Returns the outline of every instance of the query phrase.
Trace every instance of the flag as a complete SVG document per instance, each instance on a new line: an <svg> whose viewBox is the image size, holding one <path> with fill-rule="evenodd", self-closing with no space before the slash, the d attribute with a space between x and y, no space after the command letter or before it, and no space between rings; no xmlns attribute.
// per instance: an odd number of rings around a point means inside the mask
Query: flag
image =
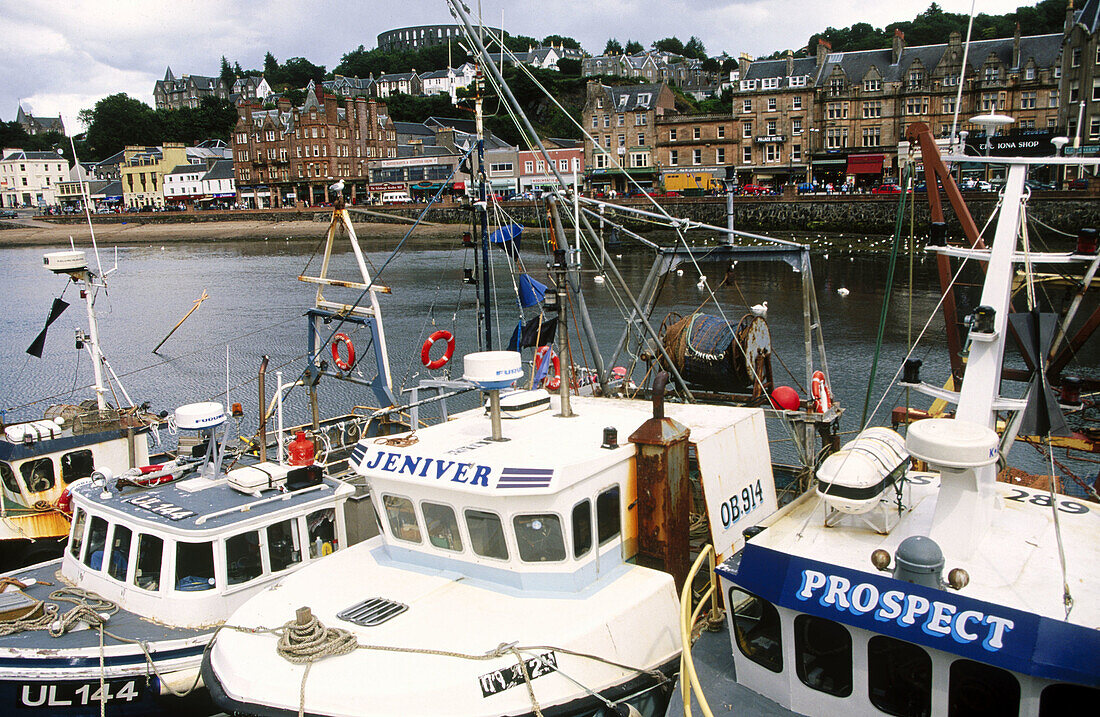
<svg viewBox="0 0 1100 717"><path fill-rule="evenodd" d="M539 365L534 374L532 384L535 386L539 386L544 378L548 375L548 372L553 365L553 357L557 354L551 346L544 355L542 361Z"/></svg>
<svg viewBox="0 0 1100 717"><path fill-rule="evenodd" d="M542 302L544 297L547 286L529 276L528 274L520 274L518 284L520 302L522 307L527 308L537 305Z"/></svg>
<svg viewBox="0 0 1100 717"><path fill-rule="evenodd" d="M70 304L59 298L55 298L52 305L44 327L25 352L31 355L40 358L41 358L47 331L49 327L63 312Z"/></svg>
<svg viewBox="0 0 1100 717"><path fill-rule="evenodd" d="M517 224L511 224L503 226L491 234L489 238L491 243L498 244L504 249L513 260L518 260L520 243L523 227Z"/></svg>
<svg viewBox="0 0 1100 717"><path fill-rule="evenodd" d="M547 319L540 315L531 319L525 323L519 322L510 339L507 351L519 351L524 348L548 345L553 342L556 334L557 317Z"/></svg>

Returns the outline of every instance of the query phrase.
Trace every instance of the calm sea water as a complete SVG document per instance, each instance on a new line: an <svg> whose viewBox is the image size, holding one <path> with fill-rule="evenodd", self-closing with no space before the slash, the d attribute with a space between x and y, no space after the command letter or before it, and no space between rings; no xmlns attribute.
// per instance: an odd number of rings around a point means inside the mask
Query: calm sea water
<svg viewBox="0 0 1100 717"><path fill-rule="evenodd" d="M135 402L149 401L157 411L200 400L225 400L242 402L250 417L256 416L256 374L262 354L270 355L268 396L272 394L277 369L287 382L296 379L305 365L306 335L305 309L312 305L317 287L297 280L299 273L319 273L318 242L282 238L265 241L235 241L119 247L118 268L107 277L109 291L96 303L105 355ZM45 248L0 248L6 310L0 313L0 403L8 420L38 417L49 403L77 401L90 396L91 368L87 354L73 349L74 330L87 325L83 305L73 287L41 266ZM477 350L473 287L462 284L463 268L473 268L473 258L460 248L457 236L420 244L390 261L375 281L393 289L381 299L394 381L406 386L430 374L420 363L420 344L438 327L456 334L456 356ZM850 410L841 423L845 432L857 428L870 374L888 264L882 256L844 254L833 249L830 255L814 254L813 265L834 396ZM905 357L911 338L926 331L915 355L923 359L925 380L942 383L948 372L942 319L934 312L939 298L932 261L914 263L913 289L895 289L887 319L872 406L882 403L871 424L888 423L890 409L905 402L904 391L885 388ZM715 293L732 322L740 318L753 305L766 300L774 354L773 371L776 383L805 388L801 290L802 277L785 264L741 263ZM583 280L590 312L605 356L613 349L623 326L622 301L608 283L594 284L595 267L588 264ZM655 324L669 311L687 314L703 305L707 292L697 287L699 271L685 265L683 276L669 276L655 312ZM320 391L322 411L334 414L371 401L362 387L324 379ZM516 323L517 309L503 255L498 251L493 262L502 317L493 329L507 338ZM653 259L648 251L624 247L616 264L634 291L641 286ZM44 323L51 301L59 295L72 305L50 329L43 359L32 358L24 352ZM345 242L334 256L330 276L356 280L354 259ZM377 269L387 262L391 251L367 235L361 239L370 264ZM210 296L156 354L150 353L205 290ZM532 275L546 283L546 257L539 251L525 251L522 258ZM300 390L291 393L286 406L288 422L305 419L306 394ZM713 288L721 282L729 265L710 263L700 267ZM1094 348L1078 360L1085 371L1100 364ZM1035 471L1042 467L1022 446L1014 453ZM329 288L325 296L350 301L358 294ZM114 266L115 250L100 251L104 270ZM461 360L453 360L448 367L454 377L461 375ZM899 268L903 286L908 283L908 265ZM927 407L927 399L913 396L914 406ZM1092 475L1096 467L1077 466Z"/></svg>

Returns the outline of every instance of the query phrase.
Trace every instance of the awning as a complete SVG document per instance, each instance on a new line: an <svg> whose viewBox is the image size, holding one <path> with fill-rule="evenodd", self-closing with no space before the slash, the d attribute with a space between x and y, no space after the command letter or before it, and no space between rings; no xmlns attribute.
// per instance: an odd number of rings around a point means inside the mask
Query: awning
<svg viewBox="0 0 1100 717"><path fill-rule="evenodd" d="M826 165L837 165L846 164L847 159L843 158L830 158L828 159L813 159L811 163L815 166Z"/></svg>
<svg viewBox="0 0 1100 717"><path fill-rule="evenodd" d="M885 155L881 154L866 154L862 155L852 155L847 158L847 174L881 174Z"/></svg>

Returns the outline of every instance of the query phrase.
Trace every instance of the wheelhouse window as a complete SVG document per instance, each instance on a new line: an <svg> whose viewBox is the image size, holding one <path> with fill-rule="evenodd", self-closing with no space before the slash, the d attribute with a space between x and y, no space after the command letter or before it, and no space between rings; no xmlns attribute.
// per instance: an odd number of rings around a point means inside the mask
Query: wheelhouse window
<svg viewBox="0 0 1100 717"><path fill-rule="evenodd" d="M453 509L446 505L424 502L422 508L429 542L435 547L456 552L461 552L463 548L458 522Z"/></svg>
<svg viewBox="0 0 1100 717"><path fill-rule="evenodd" d="M513 520L513 525L516 535L516 540L521 560L525 562L551 562L564 560L566 555L560 517L550 514L516 516Z"/></svg>
<svg viewBox="0 0 1100 717"><path fill-rule="evenodd" d="M74 513L72 533L69 549L71 555L79 559L81 548L84 538L85 525L87 517L87 512L80 508L77 508Z"/></svg>
<svg viewBox="0 0 1100 717"><path fill-rule="evenodd" d="M91 519L88 535L87 546L85 551L84 562L87 566L95 570L101 570L108 526L103 518L96 516Z"/></svg>
<svg viewBox="0 0 1100 717"><path fill-rule="evenodd" d="M588 553L592 546L592 522L590 501L585 500L574 506L572 513L572 523L574 558L579 558Z"/></svg>
<svg viewBox="0 0 1100 717"><path fill-rule="evenodd" d="M133 581L136 586L145 590L154 591L159 591L161 580L163 551L164 543L160 537L148 534L140 534L138 538L138 547Z"/></svg>
<svg viewBox="0 0 1100 717"><path fill-rule="evenodd" d="M873 636L868 642L868 683L869 699L874 706L887 714L903 716L931 714L932 679L932 660L926 651L918 646L886 636Z"/></svg>
<svg viewBox="0 0 1100 717"><path fill-rule="evenodd" d="M216 585L214 567L213 546L212 542L192 543L181 542L177 543L176 558L176 577L175 590L180 591L203 591L213 589Z"/></svg>
<svg viewBox="0 0 1100 717"><path fill-rule="evenodd" d="M465 516L472 547L475 553L479 556L504 560L508 560L508 551L503 528L500 518L495 514L483 511L469 509L465 511Z"/></svg>
<svg viewBox="0 0 1100 717"><path fill-rule="evenodd" d="M1040 696L1039 717L1053 717L1061 715L1071 714L1080 710L1082 705L1095 704L1100 700L1100 690L1082 685L1060 684L1052 684L1043 689Z"/></svg>
<svg viewBox="0 0 1100 717"><path fill-rule="evenodd" d="M948 692L948 715L985 715L1018 714L1020 707L1020 686L1015 676L1003 669L964 659L953 661L950 668Z"/></svg>
<svg viewBox="0 0 1100 717"><path fill-rule="evenodd" d="M799 615L794 619L796 672L800 680L810 688L835 696L846 697L852 693L852 643L850 634L844 626L834 621L808 615Z"/></svg>
<svg viewBox="0 0 1100 717"><path fill-rule="evenodd" d="M0 478L5 489L16 495L21 493L20 487L16 479L15 474L10 465L5 462L0 462Z"/></svg>
<svg viewBox="0 0 1100 717"><path fill-rule="evenodd" d="M735 635L735 641L741 653L750 660L774 672L782 672L783 664L780 616L776 608L770 603L757 596L735 588L731 588L728 595Z"/></svg>
<svg viewBox="0 0 1100 717"><path fill-rule="evenodd" d="M619 535L621 527L620 504L620 486L615 486L600 494L597 498L596 507L598 538L598 543L602 545Z"/></svg>
<svg viewBox="0 0 1100 717"><path fill-rule="evenodd" d="M108 574L114 579L125 582L128 572L132 534L131 528L121 525L115 525L113 530L109 557Z"/></svg>
<svg viewBox="0 0 1100 717"><path fill-rule="evenodd" d="M38 493L50 490L55 485L55 473L52 459L48 458L25 461L20 467L20 471L29 493Z"/></svg>
<svg viewBox="0 0 1100 717"><path fill-rule="evenodd" d="M308 515L306 519L310 554L311 560L333 553L338 547L335 512L335 508L324 508Z"/></svg>
<svg viewBox="0 0 1100 717"><path fill-rule="evenodd" d="M300 562L302 558L299 535L295 518L273 524L267 527L267 541L269 562L271 571L276 573Z"/></svg>
<svg viewBox="0 0 1100 717"><path fill-rule="evenodd" d="M227 580L227 585L236 585L244 583L259 577L263 572L259 543L259 531L249 531L229 538L225 541Z"/></svg>
<svg viewBox="0 0 1100 717"><path fill-rule="evenodd" d="M388 520L392 535L397 539L414 543L418 543L422 541L420 529L413 503L407 498L391 495L383 495L384 510Z"/></svg>

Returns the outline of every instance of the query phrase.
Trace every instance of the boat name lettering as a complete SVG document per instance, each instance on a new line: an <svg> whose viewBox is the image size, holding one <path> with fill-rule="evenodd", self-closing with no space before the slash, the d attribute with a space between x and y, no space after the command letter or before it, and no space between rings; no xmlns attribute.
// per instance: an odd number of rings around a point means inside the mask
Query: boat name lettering
<svg viewBox="0 0 1100 717"><path fill-rule="evenodd" d="M195 512L167 502L151 495L138 495L124 501L133 505L163 516L169 518L170 520L177 521L196 515Z"/></svg>
<svg viewBox="0 0 1100 717"><path fill-rule="evenodd" d="M21 688L19 706L26 708L49 708L98 705L105 701L119 701L129 702L141 696L137 680L131 679L124 681L105 681L102 685L98 682L82 683L64 681L58 684L39 683L23 684Z"/></svg>
<svg viewBox="0 0 1100 717"><path fill-rule="evenodd" d="M518 663L478 677L484 699L513 687L525 684L527 680ZM526 672L532 680L557 670L557 660L555 652L547 652L525 660Z"/></svg>
<svg viewBox="0 0 1100 717"><path fill-rule="evenodd" d="M808 569L802 571L802 581L796 596L799 600L806 601L816 598L820 605L856 615L873 614L874 619L882 622L895 621L901 628L918 628L931 637L950 637L960 644L968 644L981 640L982 648L993 653L999 651L1004 647L1004 638L1015 626L1013 620L971 609L959 611L956 605L897 590L880 591L877 585L865 582L853 584L848 578Z"/></svg>
<svg viewBox="0 0 1100 717"><path fill-rule="evenodd" d="M456 455L485 446L489 446L494 443L488 439L483 439L475 442L446 451L446 454L451 455Z"/></svg>
<svg viewBox="0 0 1100 717"><path fill-rule="evenodd" d="M488 480L491 470L490 466L417 456L379 450L374 456L365 459L361 465L363 469L372 469L396 475L406 475L439 480L449 479L453 482L466 483L488 487Z"/></svg>

